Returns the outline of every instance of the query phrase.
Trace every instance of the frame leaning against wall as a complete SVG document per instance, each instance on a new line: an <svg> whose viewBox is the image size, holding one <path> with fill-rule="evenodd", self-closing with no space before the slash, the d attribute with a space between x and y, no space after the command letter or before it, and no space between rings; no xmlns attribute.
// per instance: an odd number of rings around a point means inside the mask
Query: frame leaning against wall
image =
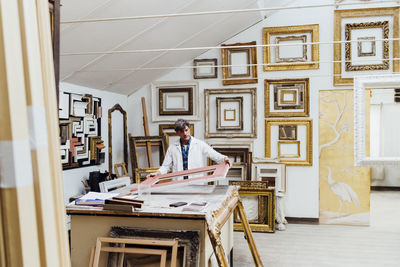
<svg viewBox="0 0 400 267"><path fill-rule="evenodd" d="M108 110L108 142L109 150L108 148L109 156L109 173L113 173L112 151L112 113L116 111L118 111L122 114L123 118L123 138L124 136L123 144L123 148L124 158L125 168L128 168L128 156L127 135L127 115L125 110L118 104L117 104L112 107L112 108Z"/></svg>

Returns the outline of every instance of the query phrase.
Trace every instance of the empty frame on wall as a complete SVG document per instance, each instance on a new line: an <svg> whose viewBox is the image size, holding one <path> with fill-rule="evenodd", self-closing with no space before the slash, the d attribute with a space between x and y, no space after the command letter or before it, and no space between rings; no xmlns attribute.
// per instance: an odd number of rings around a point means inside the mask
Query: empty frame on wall
<svg viewBox="0 0 400 267"><path fill-rule="evenodd" d="M306 119L299 120L293 119L283 119L277 120L266 120L265 125L265 158L278 158L283 164L295 166L312 166L312 120ZM292 137L294 136L293 129L296 128L296 141L293 137L290 141L287 138L287 132L289 132ZM289 129L285 130L286 134L281 133L282 129L284 129L287 125Z"/></svg>
<svg viewBox="0 0 400 267"><path fill-rule="evenodd" d="M205 137L210 138L214 137L219 138L229 138L233 137L240 138L253 138L257 136L257 125L256 121L257 117L256 96L256 88L238 88L236 89L230 88L224 89L204 89L205 107Z"/></svg>
<svg viewBox="0 0 400 267"><path fill-rule="evenodd" d="M104 142L101 138L101 118L102 114L101 99L88 94L83 95L63 92L60 92L59 101L59 117L60 139L61 144L60 148L61 160L64 169L76 168L94 165L98 165L104 162L105 158L105 153L101 151L104 147Z"/></svg>
<svg viewBox="0 0 400 267"><path fill-rule="evenodd" d="M347 85L353 83L353 77L369 73L378 74L387 74L400 71L400 61L391 59L398 57L400 50L398 41L392 41L388 39L399 38L399 7L388 7L386 8L353 9L349 10L335 10L334 27L334 64L334 85Z"/></svg>
<svg viewBox="0 0 400 267"><path fill-rule="evenodd" d="M265 117L309 117L309 81L308 77L303 79L283 79L265 80L264 84L265 88Z"/></svg>
<svg viewBox="0 0 400 267"><path fill-rule="evenodd" d="M217 68L217 61L216 57L211 59L194 59L193 64L193 78L196 79L204 79L217 78L218 73Z"/></svg>
<svg viewBox="0 0 400 267"><path fill-rule="evenodd" d="M182 82L160 82L152 84L152 102L151 100L152 118L152 122L161 121L175 121L179 117L189 120L199 120L199 100L198 83L194 81L184 81Z"/></svg>
<svg viewBox="0 0 400 267"><path fill-rule="evenodd" d="M307 69L319 69L319 25L300 25L298 26L268 27L263 29L263 57L264 71L290 70Z"/></svg>
<svg viewBox="0 0 400 267"><path fill-rule="evenodd" d="M257 42L253 41L253 42L244 43L226 44L220 45L224 48L221 49L222 57L222 69L223 79L222 81L223 85L250 84L258 82L257 75L257 51L255 46Z"/></svg>

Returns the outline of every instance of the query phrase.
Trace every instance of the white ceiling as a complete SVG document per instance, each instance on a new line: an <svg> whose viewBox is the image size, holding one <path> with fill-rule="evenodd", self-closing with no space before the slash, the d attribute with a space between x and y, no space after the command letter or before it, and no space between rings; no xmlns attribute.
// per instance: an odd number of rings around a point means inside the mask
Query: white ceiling
<svg viewBox="0 0 400 267"><path fill-rule="evenodd" d="M265 14L260 12L237 13L155 18L67 24L61 23L61 50L60 77L61 81L128 95L172 70L130 70L134 68L151 68L180 66L205 52L205 50L165 51L138 53L64 55L68 53L80 53L171 48L199 47L216 46L248 27L261 20ZM143 1L133 0L61 0L61 22L105 18L129 17L226 10L249 9L287 4L293 1L255 0L147 0Z"/></svg>

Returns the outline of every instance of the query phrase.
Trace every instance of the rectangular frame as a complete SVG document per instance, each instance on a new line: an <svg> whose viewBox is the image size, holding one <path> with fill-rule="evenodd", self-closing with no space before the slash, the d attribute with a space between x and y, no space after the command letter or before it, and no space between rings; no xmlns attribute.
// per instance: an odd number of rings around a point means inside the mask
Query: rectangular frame
<svg viewBox="0 0 400 267"><path fill-rule="evenodd" d="M281 158L293 158L300 157L300 141L296 141L292 140L294 141L278 141L278 157ZM296 144L297 146L297 153L295 154L282 154L282 150L281 146L286 144Z"/></svg>
<svg viewBox="0 0 400 267"><path fill-rule="evenodd" d="M193 115L193 88L189 87L185 88L159 88L159 114L160 116L169 115ZM172 94L177 94L175 93L180 93L180 97L183 98L182 105L183 106L171 109L167 109L168 101L168 96ZM185 99L187 99L187 103L185 103Z"/></svg>
<svg viewBox="0 0 400 267"><path fill-rule="evenodd" d="M300 78L298 79L266 79L264 82L265 100L264 98L265 111L264 115L267 119L267 117L309 117L309 103L310 99L309 94L309 78ZM282 91L288 91L292 87L291 91L296 92L296 102L298 99L298 105L285 104L281 104L280 99L284 98ZM271 101L274 104L272 109ZM280 92L282 94L277 94ZM278 89L283 88L285 89Z"/></svg>
<svg viewBox="0 0 400 267"><path fill-rule="evenodd" d="M194 59L193 64L193 78L196 79L204 79L217 78L218 74L217 65L217 61L216 57L211 59ZM204 68L206 67L210 68L210 70L209 74L203 74L199 73L199 69Z"/></svg>
<svg viewBox="0 0 400 267"><path fill-rule="evenodd" d="M341 23L342 19L352 18L373 17L385 16L389 16L393 17L393 31L392 38L399 38L399 7L387 7L385 8L377 8L359 9L337 10L334 11L334 41L336 42L333 49L334 51L334 61L333 65L334 71L334 79L333 81L334 85L349 85L353 84L353 78L348 78L342 77L342 50L344 45L340 43L342 34L342 30ZM392 49L393 57L397 57L396 55L399 55L400 49L399 42L395 41L391 42ZM400 60L391 60L392 64L393 72L400 72ZM392 57L390 54L388 58Z"/></svg>
<svg viewBox="0 0 400 267"><path fill-rule="evenodd" d="M275 58L277 63L297 62L303 62L307 61L307 45L303 44L302 52L302 56L301 57L283 58L285 59L280 58L280 47L279 43L281 42L288 41L299 40L303 42L301 43L306 43L307 41L307 37L306 35L302 35L300 36L294 36L280 37L276 37L276 43L277 45L275 49Z"/></svg>
<svg viewBox="0 0 400 267"><path fill-rule="evenodd" d="M225 89L205 89L204 92L205 110L204 114L205 118L205 138L257 138L257 109L256 92L256 88L240 88L235 89L231 88L227 88ZM248 114L248 116L251 116L251 119L243 123L243 130L228 130L218 131L215 127L215 130L210 127L211 116L216 116L217 112L213 112L210 108L217 105L210 105L210 98L215 96L216 97L220 96L223 97L224 95L239 96L243 96L243 115ZM248 95L247 102L245 98L246 95ZM217 121L217 118L214 119Z"/></svg>
<svg viewBox="0 0 400 267"><path fill-rule="evenodd" d="M271 126L282 125L306 125L306 137L302 140L297 140L301 143L302 141L306 142L305 147L305 156L304 154L305 159L298 159L300 160L292 159L281 159L280 162L285 163L289 166L312 166L313 159L312 146L312 119L307 119L299 120L293 119L271 120L269 119L265 121L265 158L271 158L271 145L272 141L279 142L279 138L276 140L271 140ZM299 131L297 134L299 139ZM300 150L300 152L300 158L302 155ZM278 155L278 150L276 154Z"/></svg>
<svg viewBox="0 0 400 267"><path fill-rule="evenodd" d="M261 207L259 205L259 212L261 212L258 217L264 219L257 222L249 222L251 231L258 232L275 232L275 188L268 188L268 184L266 182L258 181L230 181L230 185L236 185L240 186L239 191L239 196L246 195L252 195L260 197L264 199L260 201L264 202ZM242 230L241 223L236 221L234 224L234 231Z"/></svg>
<svg viewBox="0 0 400 267"><path fill-rule="evenodd" d="M294 70L305 69L319 69L319 25L314 24L312 25L286 26L278 27L269 27L263 28L263 63L263 70L266 71ZM301 34L302 33L311 34L311 39L306 43L314 43L309 45L311 48L311 56L310 61L303 62L298 59L293 60L289 62L272 62L271 51L271 47L275 47L279 50L279 45L271 44L271 37L277 35ZM303 47L304 50L304 44Z"/></svg>
<svg viewBox="0 0 400 267"><path fill-rule="evenodd" d="M252 165L252 180L259 181L266 181L262 179L265 177L268 183L268 187L271 187L270 182L270 178L274 178L274 183L272 187L274 187L276 192L276 196L281 196L285 195L286 191L286 163L281 163L273 162L262 160L255 160Z"/></svg>
<svg viewBox="0 0 400 267"><path fill-rule="evenodd" d="M128 137L129 141L129 145L131 161L131 164L133 172L134 172L136 168L140 168L139 163L139 156L137 151L137 147L140 146L146 146L150 142L150 146L154 147L155 146L159 147L160 157L160 165L161 165L165 155L167 149L166 144L165 137L163 136L130 136Z"/></svg>
<svg viewBox="0 0 400 267"><path fill-rule="evenodd" d="M159 135L161 136L165 136L167 148L170 144L169 141L169 137L172 136L178 136L174 129L175 129L175 125L173 124L159 124ZM194 124L191 123L189 129L190 127L190 132L191 136L194 136Z"/></svg>
<svg viewBox="0 0 400 267"><path fill-rule="evenodd" d="M219 130L242 130L243 128L243 97L218 97L216 98L217 112L217 124L216 129ZM229 109L229 110L234 112L234 117L233 119L227 118L227 112L226 114L227 109L224 109L223 113L222 111L222 105L225 103L237 103L238 105L238 109ZM231 121L236 122L237 120L237 125L222 125L225 121L233 122Z"/></svg>
<svg viewBox="0 0 400 267"><path fill-rule="evenodd" d="M256 83L258 83L257 74L257 58L256 41L252 42L245 43L225 44L220 45L224 48L221 49L222 57L222 72L223 76L222 85L231 85ZM232 54L237 53L242 53L246 53L246 61L242 64L237 65L232 63ZM246 67L246 73L240 74L236 74L232 73L232 68L236 66Z"/></svg>
<svg viewBox="0 0 400 267"><path fill-rule="evenodd" d="M297 138L297 125L280 125L279 128L279 140L296 140ZM288 129L289 129L289 131L285 130Z"/></svg>
<svg viewBox="0 0 400 267"><path fill-rule="evenodd" d="M151 100L152 122L169 121L173 122L176 121L176 117L179 116L187 120L193 121L194 120L200 120L199 101L199 90L197 81L176 81L174 82L156 82L151 84ZM183 106L181 109L171 110L163 110L164 104L165 103L164 96L167 92L180 92L183 94L187 94L188 100L188 107L187 111Z"/></svg>

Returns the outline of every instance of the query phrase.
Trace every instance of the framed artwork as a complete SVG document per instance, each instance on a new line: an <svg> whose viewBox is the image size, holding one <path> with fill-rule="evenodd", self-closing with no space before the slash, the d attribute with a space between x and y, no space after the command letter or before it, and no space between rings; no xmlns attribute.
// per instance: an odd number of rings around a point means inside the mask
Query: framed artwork
<svg viewBox="0 0 400 267"><path fill-rule="evenodd" d="M303 69L319 69L319 25L312 25L287 26L279 27L271 27L263 28L263 55L264 71L294 70Z"/></svg>
<svg viewBox="0 0 400 267"><path fill-rule="evenodd" d="M202 79L217 78L218 73L217 68L217 61L216 57L211 59L194 59L193 64L193 75L194 79Z"/></svg>
<svg viewBox="0 0 400 267"><path fill-rule="evenodd" d="M263 160L257 160L255 159L252 163L252 180L257 181L262 181L267 183L268 187L274 187L276 191L276 196L283 196L286 192L286 164L282 163L271 162Z"/></svg>
<svg viewBox="0 0 400 267"><path fill-rule="evenodd" d="M265 117L309 117L309 78L303 78L301 79L277 79L265 80L264 84L265 92Z"/></svg>
<svg viewBox="0 0 400 267"><path fill-rule="evenodd" d="M216 97L217 113L217 130L243 130L243 97Z"/></svg>
<svg viewBox="0 0 400 267"><path fill-rule="evenodd" d="M281 160L279 161L289 166L312 166L312 120L308 119L301 120L289 119L284 119L280 120L265 120L265 158L276 158ZM279 129L286 125L290 125L292 127L296 124L296 140L285 141L279 140L280 133Z"/></svg>
<svg viewBox="0 0 400 267"><path fill-rule="evenodd" d="M257 116L256 97L256 88L244 88L238 89L229 88L225 89L204 89L205 109L205 138L229 138L233 137L240 138L255 138L257 135L257 125L256 120ZM250 118L246 120L242 118Z"/></svg>
<svg viewBox="0 0 400 267"><path fill-rule="evenodd" d="M335 40L334 49L334 85L347 85L353 83L353 77L361 75L372 74L387 74L400 71L400 62L392 59L396 58L399 53L399 43L384 39L399 38L399 7L388 7L386 8L353 9L347 10L335 10L334 17L334 42Z"/></svg>
<svg viewBox="0 0 400 267"><path fill-rule="evenodd" d="M167 147L175 142L179 140L179 138L178 134L174 131L175 125L173 124L160 124L159 127L159 135L161 136L165 136L166 142ZM194 124L190 124L190 132L191 136L194 136Z"/></svg>
<svg viewBox="0 0 400 267"><path fill-rule="evenodd" d="M251 230L254 232L275 232L275 188L268 188L267 182L257 181L230 181L228 184L240 186L239 190L239 194L242 201L245 213L250 225ZM239 217L236 211L234 213L234 230L242 230L242 229Z"/></svg>
<svg viewBox="0 0 400 267"><path fill-rule="evenodd" d="M199 120L199 102L198 83L194 81L185 81L183 82L160 82L152 84L152 121L175 121L178 116L190 120Z"/></svg>
<svg viewBox="0 0 400 267"><path fill-rule="evenodd" d="M250 84L258 82L257 75L257 62L256 41L246 43L223 44L221 49L222 57L222 69L223 79L222 81L223 85Z"/></svg>
<svg viewBox="0 0 400 267"><path fill-rule="evenodd" d="M64 170L69 169L103 164L105 160L105 152L102 151L105 147L104 142L101 138L101 118L102 114L101 103L101 99L88 94L84 95L69 93L60 91L59 102L59 111L60 147L61 162Z"/></svg>

